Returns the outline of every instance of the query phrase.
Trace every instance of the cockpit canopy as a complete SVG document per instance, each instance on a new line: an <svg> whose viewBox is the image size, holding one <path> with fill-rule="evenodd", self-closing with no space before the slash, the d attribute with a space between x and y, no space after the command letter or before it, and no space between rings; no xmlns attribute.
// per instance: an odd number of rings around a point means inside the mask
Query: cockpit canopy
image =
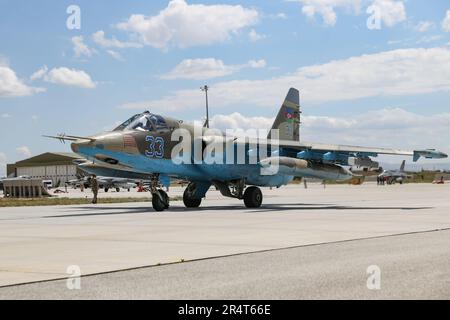
<svg viewBox="0 0 450 320"><path fill-rule="evenodd" d="M148 111L140 114L137 114L132 117L113 130L115 131L137 130L142 131L157 131L168 130L169 128L165 120L162 116L153 114Z"/></svg>

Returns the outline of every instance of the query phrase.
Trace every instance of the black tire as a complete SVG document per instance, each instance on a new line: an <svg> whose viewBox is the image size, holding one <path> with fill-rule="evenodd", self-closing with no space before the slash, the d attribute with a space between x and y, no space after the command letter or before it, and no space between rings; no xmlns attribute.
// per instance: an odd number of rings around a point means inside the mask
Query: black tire
<svg viewBox="0 0 450 320"><path fill-rule="evenodd" d="M157 193L153 194L152 197L152 205L154 210L159 212L162 211L163 211L169 207L169 199L167 194L162 190L158 190Z"/></svg>
<svg viewBox="0 0 450 320"><path fill-rule="evenodd" d="M202 199L196 199L192 198L190 193L189 190L189 185L188 188L186 188L183 194L183 200L185 207L190 208L198 208L200 205L202 201Z"/></svg>
<svg viewBox="0 0 450 320"><path fill-rule="evenodd" d="M245 190L243 198L244 198L244 203L247 208L259 208L261 205L263 200L263 196L261 191L260 188L252 186L253 187L249 187Z"/></svg>
<svg viewBox="0 0 450 320"><path fill-rule="evenodd" d="M116 192L120 192L120 188L116 188Z"/></svg>
<svg viewBox="0 0 450 320"><path fill-rule="evenodd" d="M109 190L109 188L104 188L105 193L107 193Z"/></svg>
<svg viewBox="0 0 450 320"><path fill-rule="evenodd" d="M168 195L165 191L161 190L158 191L161 193L161 194L164 200L166 210L167 208L168 210L169 206L170 199Z"/></svg>

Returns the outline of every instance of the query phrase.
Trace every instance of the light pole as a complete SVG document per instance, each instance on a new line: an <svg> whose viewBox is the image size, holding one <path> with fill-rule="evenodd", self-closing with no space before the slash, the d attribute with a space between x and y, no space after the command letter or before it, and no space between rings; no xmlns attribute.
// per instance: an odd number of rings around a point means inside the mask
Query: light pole
<svg viewBox="0 0 450 320"><path fill-rule="evenodd" d="M200 88L204 93L205 91L206 101L206 118L205 125L208 129L209 127L209 114L208 97L208 93L209 87L206 85Z"/></svg>

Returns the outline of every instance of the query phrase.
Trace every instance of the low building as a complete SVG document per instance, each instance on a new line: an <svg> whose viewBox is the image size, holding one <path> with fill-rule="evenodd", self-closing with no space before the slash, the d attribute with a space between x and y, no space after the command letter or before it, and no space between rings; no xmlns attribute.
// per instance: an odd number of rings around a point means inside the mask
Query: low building
<svg viewBox="0 0 450 320"><path fill-rule="evenodd" d="M54 187L55 185L62 184L72 179L76 179L79 172L76 164L73 163L74 160L83 159L75 153L64 153L48 152L27 159L16 162L16 163L7 165L7 173L8 177L16 177L25 176L32 179L51 180Z"/></svg>
<svg viewBox="0 0 450 320"><path fill-rule="evenodd" d="M45 188L41 179L15 178L9 178L3 180L4 196L6 198L36 198L44 196L49 196L49 194Z"/></svg>

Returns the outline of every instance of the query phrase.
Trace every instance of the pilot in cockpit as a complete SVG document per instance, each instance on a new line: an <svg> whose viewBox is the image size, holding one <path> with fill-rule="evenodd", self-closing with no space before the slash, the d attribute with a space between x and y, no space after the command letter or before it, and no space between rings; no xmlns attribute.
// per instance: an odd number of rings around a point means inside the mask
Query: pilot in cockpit
<svg viewBox="0 0 450 320"><path fill-rule="evenodd" d="M165 130L168 130L168 126L164 118L158 115L151 114L149 111L146 111L141 114L137 114L132 117L113 130L116 131L133 130L144 131L153 131L158 130L158 132Z"/></svg>
<svg viewBox="0 0 450 320"><path fill-rule="evenodd" d="M144 116L140 118L133 128L133 129L143 131L151 131L152 127L151 121L150 120L148 116Z"/></svg>

